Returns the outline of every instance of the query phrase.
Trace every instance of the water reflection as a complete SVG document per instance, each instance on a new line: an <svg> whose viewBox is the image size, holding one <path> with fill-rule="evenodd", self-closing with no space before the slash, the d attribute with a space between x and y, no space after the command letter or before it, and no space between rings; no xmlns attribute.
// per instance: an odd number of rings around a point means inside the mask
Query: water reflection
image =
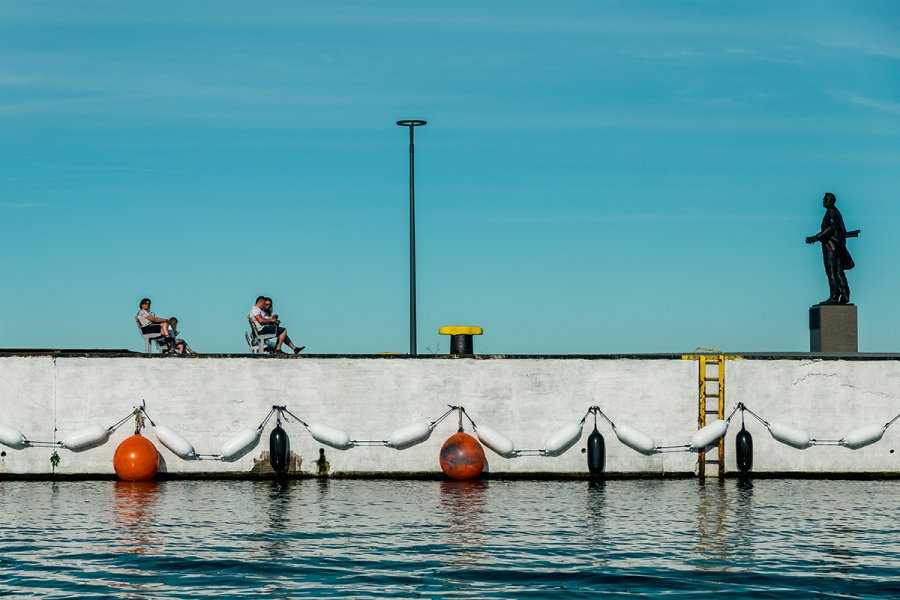
<svg viewBox="0 0 900 600"><path fill-rule="evenodd" d="M605 511L606 505L606 481L602 479L591 480L586 484L585 509L586 517L589 531L591 535L601 534L605 526L606 515Z"/></svg>
<svg viewBox="0 0 900 600"><path fill-rule="evenodd" d="M486 503L486 492L489 484L482 481L447 481L440 482L440 505L445 521L455 533L464 534L482 533L484 529L483 514Z"/></svg>
<svg viewBox="0 0 900 600"><path fill-rule="evenodd" d="M446 535L443 536L444 541L453 551L444 555L448 563L456 567L461 567L475 564L479 559L480 554L472 551L480 549L485 543L485 517L486 495L489 484L481 481L453 481L448 480L440 482L439 495L440 516L443 523L447 525Z"/></svg>
<svg viewBox="0 0 900 600"><path fill-rule="evenodd" d="M212 481L122 482L2 482L0 490L0 597L125 597L190 598L211 596L245 598L349 596L354 597L461 597L586 596L628 592L650 596L672 594L710 597L714 594L788 596L897 597L896 586L888 589L900 563L900 527L896 519L900 481L707 480L624 480L563 482L527 481L456 482L325 479L255 482Z"/></svg>
<svg viewBox="0 0 900 600"><path fill-rule="evenodd" d="M318 499L320 501L327 500L330 490L331 479L327 477L318 477L315 481Z"/></svg>
<svg viewBox="0 0 900 600"><path fill-rule="evenodd" d="M819 510L830 516L828 523L828 535L822 537L828 541L822 545L823 563L829 563L828 567L820 566L817 571L835 575L849 574L863 565L867 554L863 548L867 545L866 537L870 534L865 524L881 521L884 515L872 510L871 506L863 502L849 510L841 505L842 493L835 490L840 487L830 482L817 482L824 483L818 497ZM861 496L867 493L872 483L853 482L848 484L858 488ZM893 516L896 524L896 509ZM895 532L900 528L894 525Z"/></svg>
<svg viewBox="0 0 900 600"><path fill-rule="evenodd" d="M598 550L595 554L594 565L600 568L609 562L607 554L603 549L609 544L609 533L606 526L607 516L607 483L605 479L600 478L588 481L586 485L586 500L585 504L586 532L587 543Z"/></svg>
<svg viewBox="0 0 900 600"><path fill-rule="evenodd" d="M267 517L266 546L265 550L270 557L278 558L286 555L285 545L283 541L285 535L290 531L289 522L289 517L293 502L294 481L286 479L274 479L270 484L268 497L262 508L266 511Z"/></svg>
<svg viewBox="0 0 900 600"><path fill-rule="evenodd" d="M113 521L118 540L124 541L124 551L132 553L144 553L150 550L157 542L153 527L153 523L156 518L156 507L161 495L161 483L154 481L135 482L117 481L114 484L113 503Z"/></svg>
<svg viewBox="0 0 900 600"><path fill-rule="evenodd" d="M696 566L701 569L718 569L728 561L730 549L726 524L728 509L728 486L726 480L717 478L711 481L704 479L699 480L697 488L697 536L695 549L701 560Z"/></svg>
<svg viewBox="0 0 900 600"><path fill-rule="evenodd" d="M742 562L750 560L753 555L753 543L754 529L757 517L755 512L754 497L754 479L748 475L742 475L735 481L736 497L733 508L734 514L734 524L732 528L731 539L732 550L735 556L740 558Z"/></svg>

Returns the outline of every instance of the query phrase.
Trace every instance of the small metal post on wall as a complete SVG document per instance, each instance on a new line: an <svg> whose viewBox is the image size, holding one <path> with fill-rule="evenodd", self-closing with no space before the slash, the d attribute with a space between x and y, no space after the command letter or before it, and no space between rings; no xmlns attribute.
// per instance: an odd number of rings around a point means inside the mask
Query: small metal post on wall
<svg viewBox="0 0 900 600"><path fill-rule="evenodd" d="M414 128L428 124L423 120L400 120L395 123L399 126L409 127L409 134L410 138L409 147L410 197L410 313L410 356L417 356L416 337L416 281L415 258L415 207L414 164Z"/></svg>

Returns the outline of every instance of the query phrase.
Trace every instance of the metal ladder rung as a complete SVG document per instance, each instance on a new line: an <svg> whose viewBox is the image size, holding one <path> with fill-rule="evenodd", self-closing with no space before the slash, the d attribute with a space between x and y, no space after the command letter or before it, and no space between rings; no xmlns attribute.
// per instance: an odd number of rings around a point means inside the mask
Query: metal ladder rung
<svg viewBox="0 0 900 600"><path fill-rule="evenodd" d="M700 356L698 360L700 368L699 379L700 411L700 424L706 425L714 419L723 417L725 394L725 356ZM721 441L708 450L700 453L699 460L700 475L706 476L706 466L716 466L719 477L723 477L725 465L724 448Z"/></svg>

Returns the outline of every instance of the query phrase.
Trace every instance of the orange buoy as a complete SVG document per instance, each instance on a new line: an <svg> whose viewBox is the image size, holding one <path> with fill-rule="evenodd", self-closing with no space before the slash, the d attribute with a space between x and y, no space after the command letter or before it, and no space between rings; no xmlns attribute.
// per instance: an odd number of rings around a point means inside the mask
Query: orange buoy
<svg viewBox="0 0 900 600"><path fill-rule="evenodd" d="M115 471L119 478L126 481L144 481L152 479L156 475L159 465L159 454L153 443L139 434L135 434L125 439L116 449L113 460Z"/></svg>
<svg viewBox="0 0 900 600"><path fill-rule="evenodd" d="M486 460L482 445L473 437L461 431L446 440L442 447L440 454L440 465L446 476L455 480L465 480L479 478L484 468Z"/></svg>

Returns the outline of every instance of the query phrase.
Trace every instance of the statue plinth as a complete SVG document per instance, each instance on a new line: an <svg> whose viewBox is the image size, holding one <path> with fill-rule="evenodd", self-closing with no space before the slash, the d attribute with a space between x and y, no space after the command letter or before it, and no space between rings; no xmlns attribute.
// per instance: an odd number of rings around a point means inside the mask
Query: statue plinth
<svg viewBox="0 0 900 600"><path fill-rule="evenodd" d="M854 353L858 352L857 306L852 304L836 304L834 305L816 305L811 307L809 313L810 345L810 352L847 352Z"/></svg>

